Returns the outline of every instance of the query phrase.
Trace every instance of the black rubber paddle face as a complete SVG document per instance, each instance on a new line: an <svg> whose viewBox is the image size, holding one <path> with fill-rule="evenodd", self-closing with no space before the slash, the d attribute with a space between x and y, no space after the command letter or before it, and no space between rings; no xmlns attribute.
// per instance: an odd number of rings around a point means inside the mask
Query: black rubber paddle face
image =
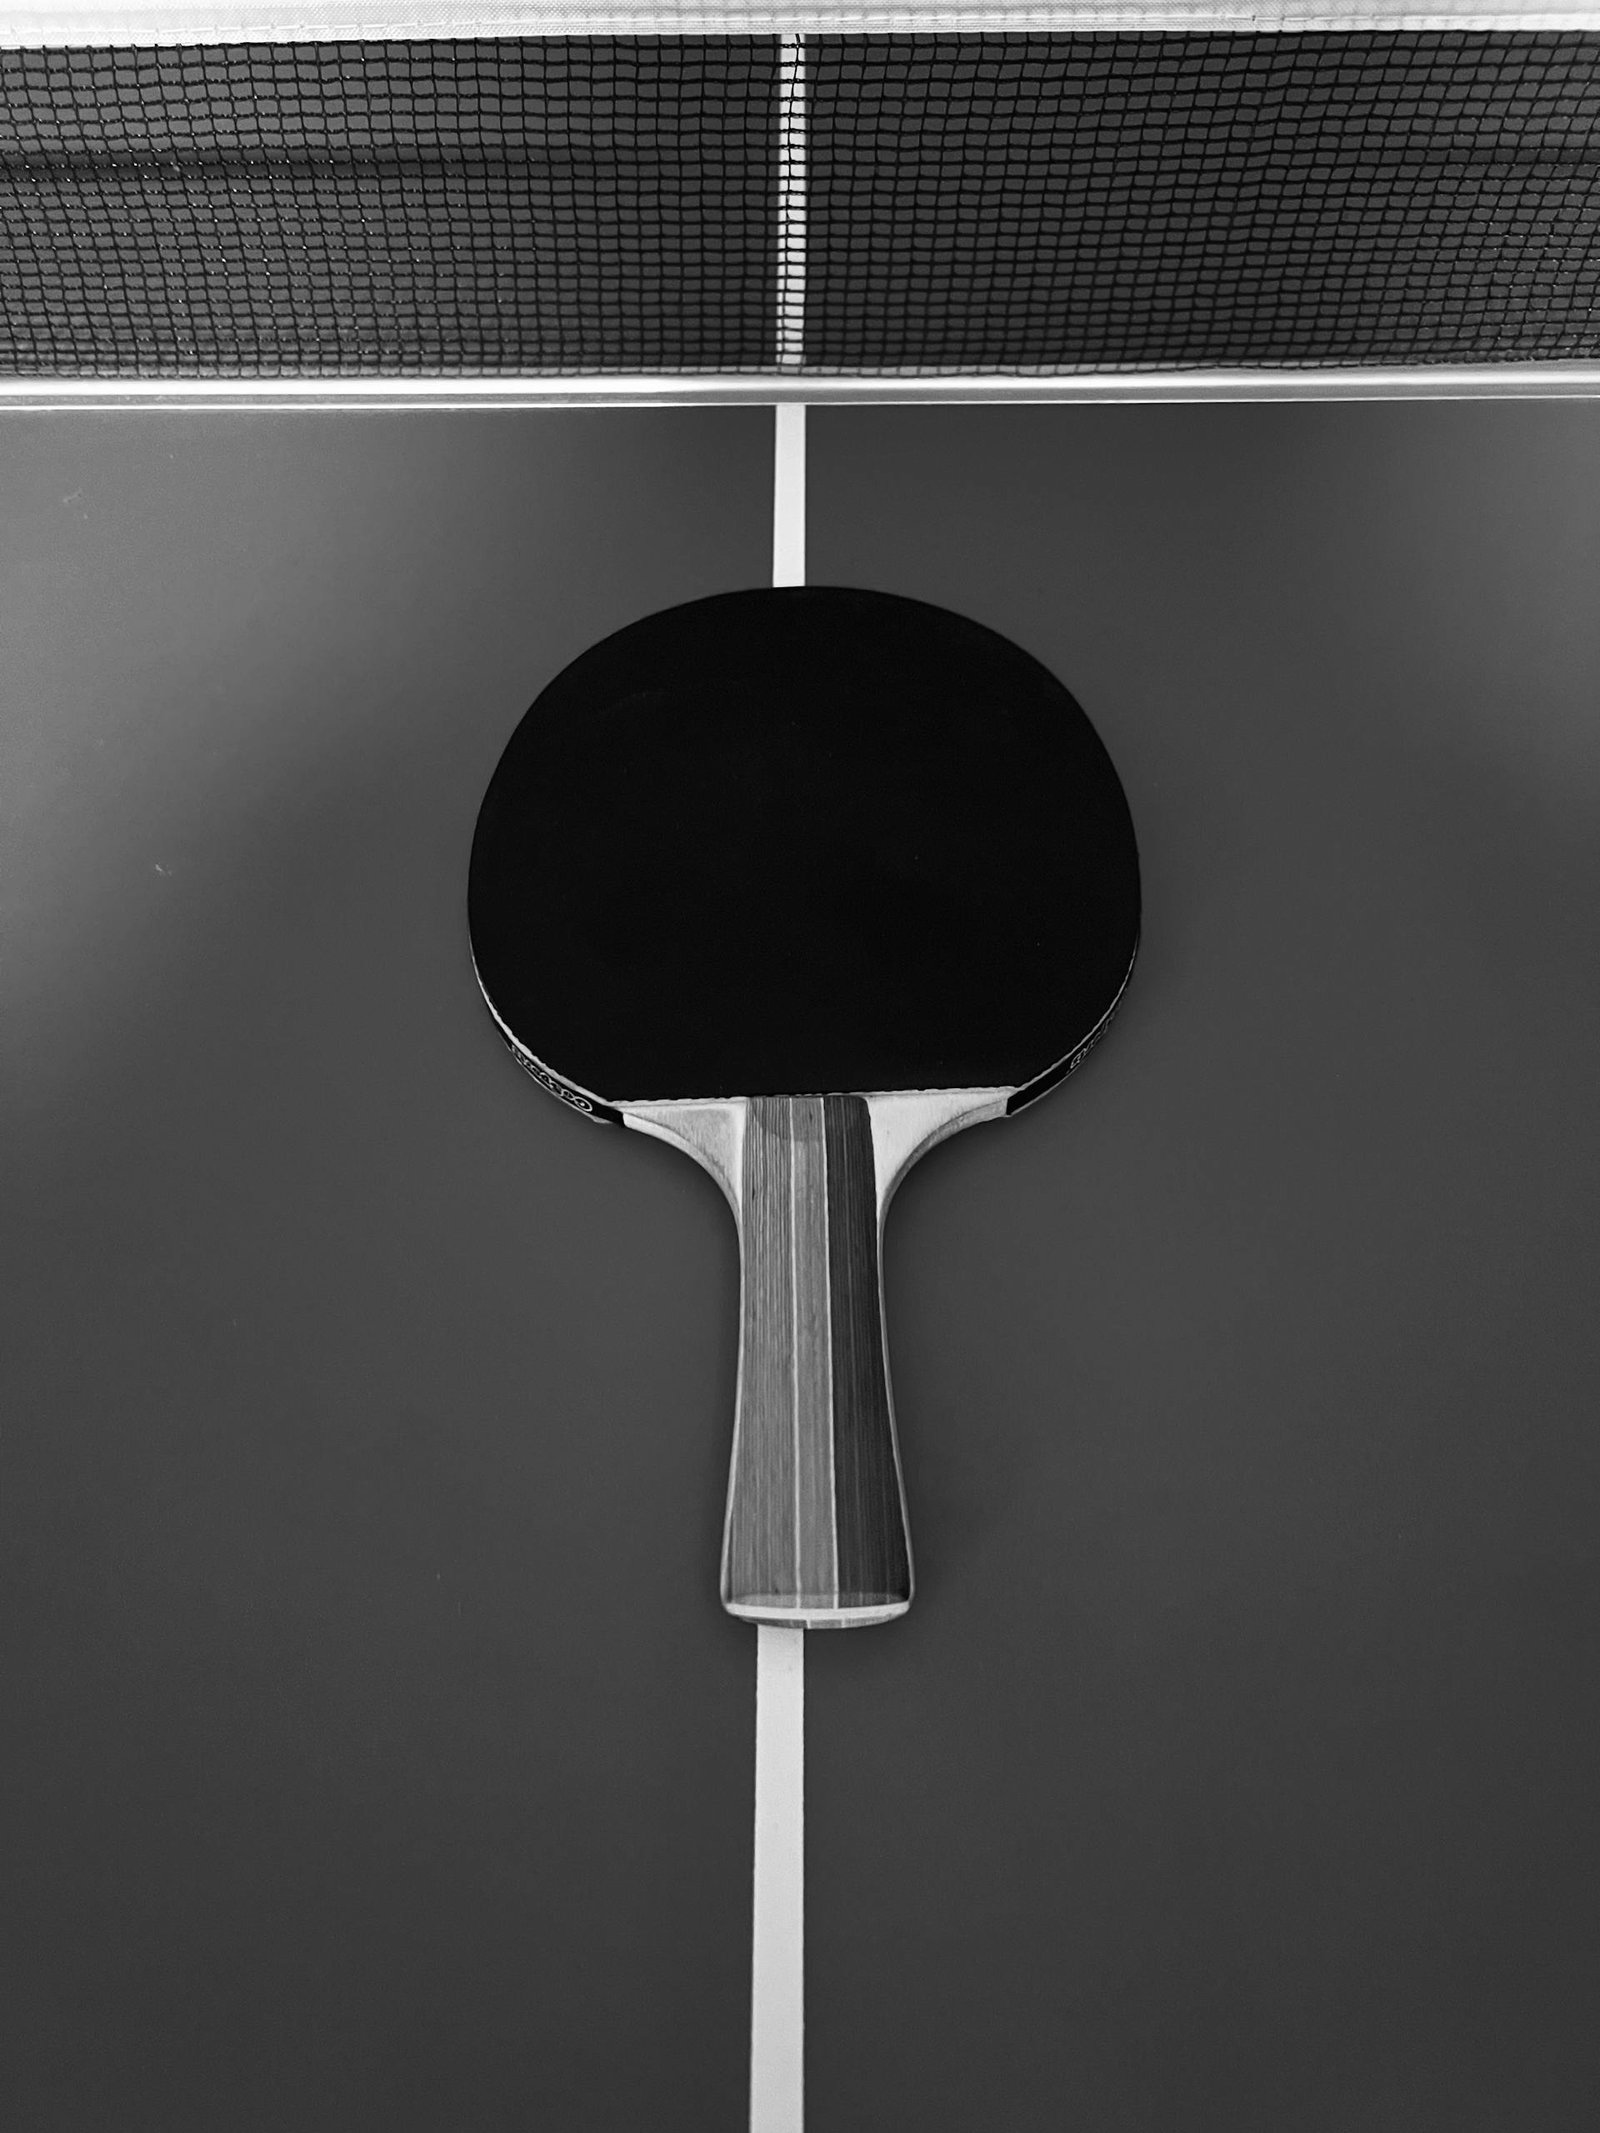
<svg viewBox="0 0 1600 2133"><path fill-rule="evenodd" d="M474 958L489 1005L518 1048L600 1103L1013 1086L1021 1101L1052 1081L1097 1034L1125 985L1139 936L1139 866L1129 810L1111 761L1085 715L1049 671L1001 636L942 608L848 588L737 592L681 606L632 624L579 657L545 689L514 733L483 801L471 859L469 912Z"/></svg>

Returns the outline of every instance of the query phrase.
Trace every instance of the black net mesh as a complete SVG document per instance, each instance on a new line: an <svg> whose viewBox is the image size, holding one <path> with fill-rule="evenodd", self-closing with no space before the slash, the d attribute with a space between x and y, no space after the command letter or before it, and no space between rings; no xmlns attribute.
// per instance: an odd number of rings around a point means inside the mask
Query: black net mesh
<svg viewBox="0 0 1600 2133"><path fill-rule="evenodd" d="M554 40L10 52L0 55L0 364L12 372L169 375L400 374L761 369L770 349L775 284L773 119L777 56L772 40Z"/></svg>
<svg viewBox="0 0 1600 2133"><path fill-rule="evenodd" d="M1600 36L1478 33L1075 37L1014 34L961 37L816 37L806 41L803 126L785 112L776 38L615 38L34 51L0 53L0 371L33 376L214 376L761 372L800 357L815 371L1065 371L1164 366L1483 362L1600 356ZM778 164L783 132L804 147L804 251Z"/></svg>
<svg viewBox="0 0 1600 2133"><path fill-rule="evenodd" d="M1600 37L1390 34L818 41L812 129L808 358L819 366L957 368L1428 362L1582 357L1600 346Z"/></svg>

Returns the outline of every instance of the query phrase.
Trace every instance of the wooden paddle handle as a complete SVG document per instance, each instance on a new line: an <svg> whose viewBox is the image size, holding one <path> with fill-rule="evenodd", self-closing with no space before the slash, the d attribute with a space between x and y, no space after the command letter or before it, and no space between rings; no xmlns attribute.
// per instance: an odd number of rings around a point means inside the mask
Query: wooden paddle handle
<svg viewBox="0 0 1600 2133"><path fill-rule="evenodd" d="M905 1611L912 1596L912 1573L883 1332L879 1207L871 1116L863 1096L749 1099L740 1169L741 1325L738 1395L722 1564L722 1603L744 1619L833 1628L885 1621Z"/></svg>
<svg viewBox="0 0 1600 2133"><path fill-rule="evenodd" d="M864 1625L894 1619L911 1604L912 1572L885 1351L880 1254L881 1224L892 1190L913 1162L952 1131L1004 1115L1015 1092L1008 1088L968 1088L888 1094L625 1103L619 1107L626 1125L668 1141L692 1155L718 1180L734 1211L741 1241L741 1336L735 1436L723 1544L722 1599L729 1611L753 1621L819 1628Z"/></svg>

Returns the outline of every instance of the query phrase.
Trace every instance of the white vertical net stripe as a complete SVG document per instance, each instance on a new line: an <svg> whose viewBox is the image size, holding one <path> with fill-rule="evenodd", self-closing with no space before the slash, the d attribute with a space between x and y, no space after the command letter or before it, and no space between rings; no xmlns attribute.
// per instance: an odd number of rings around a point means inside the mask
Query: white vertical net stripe
<svg viewBox="0 0 1600 2133"><path fill-rule="evenodd" d="M777 155L777 364L780 372L798 372L804 365L807 221L807 148L806 41L802 35L786 35L781 40L779 82Z"/></svg>

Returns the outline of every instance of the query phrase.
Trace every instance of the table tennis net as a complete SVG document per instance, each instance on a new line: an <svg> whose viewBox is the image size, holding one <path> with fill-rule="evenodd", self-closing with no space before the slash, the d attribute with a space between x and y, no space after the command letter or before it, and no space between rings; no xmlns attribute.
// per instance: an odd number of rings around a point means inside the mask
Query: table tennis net
<svg viewBox="0 0 1600 2133"><path fill-rule="evenodd" d="M1600 354L1600 34L1461 32L595 36L4 50L0 58L0 371L14 377L332 377L641 374L993 375L1244 366L1484 364L1583 360Z"/></svg>

